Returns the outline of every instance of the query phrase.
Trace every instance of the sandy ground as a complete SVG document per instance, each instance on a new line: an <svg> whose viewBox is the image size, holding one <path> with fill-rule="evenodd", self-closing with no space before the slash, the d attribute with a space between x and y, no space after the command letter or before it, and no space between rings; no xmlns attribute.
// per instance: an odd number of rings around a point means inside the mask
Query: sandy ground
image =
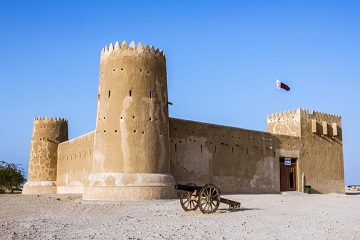
<svg viewBox="0 0 360 240"><path fill-rule="evenodd" d="M0 239L180 239L311 239L360 239L360 195L351 195L329 194L324 195L306 194L295 192L288 192L281 194L251 195L221 195L224 197L241 202L241 210L229 211L227 205L221 204L218 211L213 214L203 214L198 210L194 212L184 212L178 200L134 201L118 202L114 203L104 202L99 203L79 201L80 195L43 195L39 196L19 195L0 195Z"/></svg>

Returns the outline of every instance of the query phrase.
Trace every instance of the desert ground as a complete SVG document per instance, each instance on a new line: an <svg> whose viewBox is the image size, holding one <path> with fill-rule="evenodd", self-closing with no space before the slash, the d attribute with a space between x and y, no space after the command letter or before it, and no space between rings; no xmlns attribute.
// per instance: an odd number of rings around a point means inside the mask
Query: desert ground
<svg viewBox="0 0 360 240"><path fill-rule="evenodd" d="M181 239L326 239L360 239L360 194L308 194L296 192L286 192L281 194L235 195L221 195L226 198L241 202L241 210L229 210L227 205L221 203L217 212L212 214L202 214L199 210L191 212L185 212L181 207L178 199L145 201L99 202L92 202L82 201L80 195L36 195L6 194L0 195L0 239Z"/></svg>

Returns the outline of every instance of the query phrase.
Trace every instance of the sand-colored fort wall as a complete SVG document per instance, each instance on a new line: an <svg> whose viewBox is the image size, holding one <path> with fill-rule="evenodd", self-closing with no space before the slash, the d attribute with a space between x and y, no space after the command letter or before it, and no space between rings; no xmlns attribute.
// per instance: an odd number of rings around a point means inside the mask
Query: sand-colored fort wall
<svg viewBox="0 0 360 240"><path fill-rule="evenodd" d="M64 119L48 117L38 117L34 119L31 143L30 146L30 156L28 174L28 182L25 184L23 192L25 194L52 193L56 193L57 189L56 187L57 173L58 149L59 142L60 143L68 140L68 122Z"/></svg>
<svg viewBox="0 0 360 240"><path fill-rule="evenodd" d="M283 135L296 136L300 137L301 135L300 120L300 111L291 110L286 112L286 111L269 115L267 117L267 128L268 132L277 134L280 133Z"/></svg>
<svg viewBox="0 0 360 240"><path fill-rule="evenodd" d="M63 143L59 144L58 149L58 155L57 178L57 193L83 193L85 186L92 171L93 156L94 142L94 132L91 132L76 138Z"/></svg>
<svg viewBox="0 0 360 240"><path fill-rule="evenodd" d="M67 142L67 121L63 119L35 118L31 145L28 181L25 185L23 193L28 194L59 193L83 193L83 200L137 200L171 198L176 195L174 189L175 181L181 184L194 183L201 185L212 183L216 185L225 193L276 193L284 189L284 183L290 182L290 190L303 191L305 185L311 185L313 192L323 193L336 192L344 192L344 173L341 118L338 116L299 109L286 112L272 114L267 116L267 132L256 131L171 118L168 114L168 100L166 62L165 54L160 50L140 43L136 46L134 42L129 45L124 41L121 45L117 42L106 47L101 51L96 126L94 131Z"/></svg>
<svg viewBox="0 0 360 240"><path fill-rule="evenodd" d="M195 183L199 185L203 185L207 183L213 183L219 187L223 192L230 193L275 193L280 191L279 186L279 164L278 159L275 159L275 149L285 149L288 151L298 151L299 147L299 137L285 137L289 140L289 144L283 144L281 140L269 133L197 122L170 118L170 147L171 173L179 183Z"/></svg>
<svg viewBox="0 0 360 240"><path fill-rule="evenodd" d="M286 139L286 135L290 136L294 135L301 136L299 144L300 144L299 153L297 157L298 187L299 192L303 190L304 185L310 185L314 193L329 193L333 192L340 193L344 193L344 170L343 159L342 130L341 117L334 115L316 112L309 113L308 110L299 109L278 114L268 115L267 119L268 125L268 131L274 134L286 144L289 144L290 139ZM288 157L284 154L280 157Z"/></svg>
<svg viewBox="0 0 360 240"><path fill-rule="evenodd" d="M343 148L342 143L342 125L340 116L316 112L308 113L308 110L301 110L302 114L301 122L303 151L301 153L301 157L303 160L302 168L305 174L306 182L307 185L311 185L313 192L324 193L333 193L331 192L341 193L345 192L344 173Z"/></svg>
<svg viewBox="0 0 360 240"><path fill-rule="evenodd" d="M164 53L158 49L140 43L136 46L134 42L129 45L124 41L121 45L117 42L113 45L106 46L101 53L99 79L98 102L96 128L94 134L94 148L93 171L89 177L89 181L84 190L83 198L87 200L124 200L170 198L175 195L174 185L175 181L170 172L168 129L169 125L168 118L168 101L166 67L166 59Z"/></svg>

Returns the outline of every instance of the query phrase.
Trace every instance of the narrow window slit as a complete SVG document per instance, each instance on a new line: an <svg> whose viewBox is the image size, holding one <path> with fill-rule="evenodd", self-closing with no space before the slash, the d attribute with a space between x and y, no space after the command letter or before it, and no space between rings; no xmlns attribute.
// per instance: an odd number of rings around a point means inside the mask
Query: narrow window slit
<svg viewBox="0 0 360 240"><path fill-rule="evenodd" d="M109 89L108 98L110 98L111 93Z"/></svg>
<svg viewBox="0 0 360 240"><path fill-rule="evenodd" d="M150 90L150 100L152 97L152 92Z"/></svg>
<svg viewBox="0 0 360 240"><path fill-rule="evenodd" d="M129 95L131 98L132 94L132 90L129 90Z"/></svg>

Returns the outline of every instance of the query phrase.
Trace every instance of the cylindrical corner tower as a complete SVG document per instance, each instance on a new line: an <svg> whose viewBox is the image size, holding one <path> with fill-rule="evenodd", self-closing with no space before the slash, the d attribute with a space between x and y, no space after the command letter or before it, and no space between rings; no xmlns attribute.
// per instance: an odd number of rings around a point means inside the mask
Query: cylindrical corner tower
<svg viewBox="0 0 360 240"><path fill-rule="evenodd" d="M68 140L68 124L67 120L54 118L55 119L42 117L40 118L35 118L34 120L30 152L30 156L28 172L28 182L24 185L23 194L43 194L56 193L57 162L57 154L58 144Z"/></svg>
<svg viewBox="0 0 360 240"><path fill-rule="evenodd" d="M85 187L83 199L90 200L133 200L171 198L175 196L174 186L175 182L170 173L169 146L169 129L166 61L163 52L148 46L143 47L140 42L136 48L134 41L128 46L124 40L121 46L118 42L103 49L101 53L99 80L98 104L94 144L94 152L93 173L89 178L89 185Z"/></svg>

